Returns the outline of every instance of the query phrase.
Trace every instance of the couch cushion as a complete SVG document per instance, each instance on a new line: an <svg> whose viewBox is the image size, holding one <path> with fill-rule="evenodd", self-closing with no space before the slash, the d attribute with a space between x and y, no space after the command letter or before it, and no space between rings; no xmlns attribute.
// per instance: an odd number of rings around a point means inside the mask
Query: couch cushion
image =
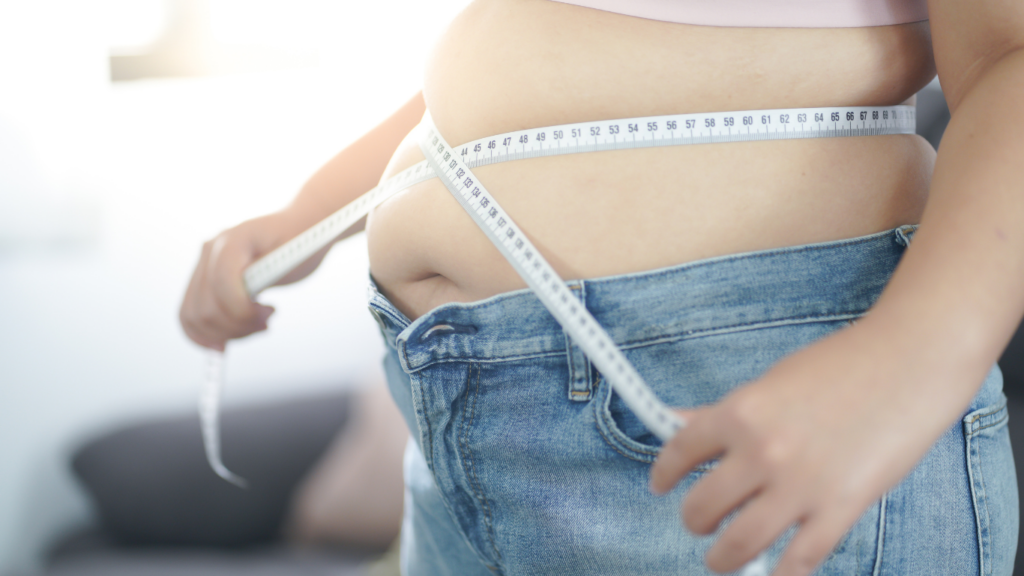
<svg viewBox="0 0 1024 576"><path fill-rule="evenodd" d="M96 503L102 527L119 544L140 545L245 546L266 542L277 537L294 487L318 459L347 420L349 393L339 393L265 405L227 409L222 413L222 453L226 467L248 480L249 487L243 490L217 477L205 460L198 416L192 415L137 424L112 432L85 444L74 453L72 467Z"/></svg>

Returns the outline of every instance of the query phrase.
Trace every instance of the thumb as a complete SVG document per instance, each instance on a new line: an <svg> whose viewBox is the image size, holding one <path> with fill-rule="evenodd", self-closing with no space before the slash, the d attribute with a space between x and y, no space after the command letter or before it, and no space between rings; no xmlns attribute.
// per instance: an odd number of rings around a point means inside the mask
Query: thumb
<svg viewBox="0 0 1024 576"><path fill-rule="evenodd" d="M257 316L261 322L265 324L269 318L275 311L275 307L259 304L257 304Z"/></svg>

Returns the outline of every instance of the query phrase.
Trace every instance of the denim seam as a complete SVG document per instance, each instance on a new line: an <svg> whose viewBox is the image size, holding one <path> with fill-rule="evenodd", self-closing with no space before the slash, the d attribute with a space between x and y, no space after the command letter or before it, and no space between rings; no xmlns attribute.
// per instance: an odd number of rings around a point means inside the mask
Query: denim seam
<svg viewBox="0 0 1024 576"><path fill-rule="evenodd" d="M653 448L649 448L637 442L641 446L631 446L622 441L620 438L614 438L615 429L611 427L614 425L614 420L609 421L610 415L607 411L602 411L602 417L612 433L613 437L624 449L635 453L657 458L660 452L659 450Z"/></svg>
<svg viewBox="0 0 1024 576"><path fill-rule="evenodd" d="M567 346L572 345L571 353L575 359L578 356L579 363L583 364L577 368L575 360L572 382L572 392L573 400L578 401L588 401L594 393L590 367L591 365L590 359L576 343L570 337ZM577 295L580 301L580 305L586 310L587 304L587 287L585 281L579 281L579 290ZM577 390L575 387L578 376L583 382L584 390ZM583 371L577 375L577 370Z"/></svg>
<svg viewBox="0 0 1024 576"><path fill-rule="evenodd" d="M735 332L778 327L800 324L806 324L857 319L863 316L866 312L852 312L848 313L824 315L809 315L743 323L704 329L688 331L681 335L669 336L661 336L627 342L620 345L620 349L629 349L654 344L671 342Z"/></svg>
<svg viewBox="0 0 1024 576"><path fill-rule="evenodd" d="M889 491L882 495L880 502L880 508L878 520L878 525L875 562L873 567L872 576L880 576L882 568L884 546L886 519L886 509L888 505L888 501Z"/></svg>
<svg viewBox="0 0 1024 576"><path fill-rule="evenodd" d="M463 363L486 364L490 364L506 362L511 362L523 360L530 360L539 358L554 357L565 355L563 350L552 351L525 355L491 358L483 358L472 356L442 358L428 361L421 365L415 366L409 361L409 372L415 372L439 364Z"/></svg>
<svg viewBox="0 0 1024 576"><path fill-rule="evenodd" d="M433 455L433 438L432 429L429 418L427 418L423 406L422 389L420 386L420 400L416 403L415 393L413 396L413 408L418 420L425 424L426 432L426 443L427 453L424 457L432 474L434 472ZM410 383L412 383L412 376L410 373Z"/></svg>
<svg viewBox="0 0 1024 576"><path fill-rule="evenodd" d="M598 398L593 402L595 421L595 426L605 443L619 454L629 459L646 464L650 464L660 455L660 449L644 447L640 442L630 439L623 433L619 432L623 437L638 445L635 448L616 435L617 426L611 418L608 408L613 391L607 383L608 391L606 398L603 402ZM705 462L699 464L693 468L693 472L705 472L713 468ZM599 390L602 383L607 382L599 377L595 383L595 390ZM602 427L601 423L608 429L607 434Z"/></svg>
<svg viewBox="0 0 1024 576"><path fill-rule="evenodd" d="M637 457L636 455L632 455L617 447L614 443L610 441L600 428L598 427L599 434L605 439L607 445L620 455L629 459L646 464L652 464L649 460Z"/></svg>
<svg viewBox="0 0 1024 576"><path fill-rule="evenodd" d="M599 434L608 446L622 456L632 460L647 464L651 463L649 457L642 457L635 454L631 454L626 452L639 452L643 454L641 451L634 451L624 446L617 446L622 443L616 438L609 438L601 425L602 423L611 430L609 423L606 417L606 406L610 401L612 393L610 385L606 385L607 393L602 400L600 393L596 400L592 402L595 420L595 426ZM601 384L605 382L602 378L598 377L597 384L598 382L597 390L600 391ZM655 452L646 456L658 456Z"/></svg>
<svg viewBox="0 0 1024 576"><path fill-rule="evenodd" d="M866 312L851 312L841 314L800 316L736 324L712 328L688 331L682 335L652 337L647 339L635 340L619 344L620 349L624 350L662 343L666 343L736 332L793 325L859 319ZM473 356L462 356L434 359L417 366L408 358L412 355L405 350L405 358L411 371L417 371L438 364L467 362L480 363L499 363L562 355L568 352L565 350L555 350L522 355L503 356L484 358Z"/></svg>
<svg viewBox="0 0 1024 576"><path fill-rule="evenodd" d="M967 433L972 436L973 436L982 430L1001 424L1003 421L1008 419L1008 412L1001 417L989 423L975 427L977 422L994 415L998 413L1006 408L1006 402L1002 402L996 407L987 413L975 415L969 422L970 428Z"/></svg>
<svg viewBox="0 0 1024 576"><path fill-rule="evenodd" d="M408 356L407 346L405 341L396 339L395 344L395 349L399 358L400 367L407 373L412 373L411 366Z"/></svg>
<svg viewBox="0 0 1024 576"><path fill-rule="evenodd" d="M981 462L981 451L977 449L974 455L975 465L977 468L978 482L980 486L981 495L985 513L984 522L979 522L978 526L979 530L979 552L981 559L981 573L986 575L991 573L991 569L990 546L987 545L988 535L991 529L991 513L989 507L984 472ZM975 435L971 434L971 440L976 449Z"/></svg>
<svg viewBox="0 0 1024 576"><path fill-rule="evenodd" d="M983 551L982 556L984 560L982 568L984 574L991 574L992 563L991 556L991 547L988 541L991 531L991 512L989 506L989 500L987 496L987 488L984 471L981 462L981 451L979 450L976 458L977 462L983 500L985 508L985 520L984 539L979 541L979 549Z"/></svg>
<svg viewBox="0 0 1024 576"><path fill-rule="evenodd" d="M600 436L605 440L606 444L616 452L622 456L632 460L647 464L651 463L648 459L629 454L624 451L615 445L615 442L608 438L597 422L595 424Z"/></svg>
<svg viewBox="0 0 1024 576"><path fill-rule="evenodd" d="M976 415L970 420L966 436L968 456L973 465L969 466L969 476L972 482L972 494L976 495L975 483L980 490L982 502L984 506L984 518L980 517L981 511L976 496L974 500L978 538L980 574L991 574L991 551L986 538L991 528L991 512L989 508L984 472L980 462L981 450L975 450L976 444L975 439L980 431L999 425L1008 419L1008 412L990 422L979 426L978 422L1005 410L1005 402L1001 402L997 407L983 414ZM978 475L975 481L975 470Z"/></svg>
<svg viewBox="0 0 1024 576"><path fill-rule="evenodd" d="M429 419L426 418L421 408L415 408L417 414L425 425L427 437L426 442L429 453L424 455L424 459L433 478L436 484L436 471L433 464L433 440L432 429ZM451 516L453 522L458 526L458 515L447 497L442 493L441 500L445 508ZM483 558L479 558L482 564L491 571L497 571L500 575L500 570L486 562ZM459 525L461 535L468 547L473 548L472 543ZM441 488L438 486L439 492Z"/></svg>
<svg viewBox="0 0 1024 576"><path fill-rule="evenodd" d="M1000 425L1005 422L1008 418L1008 416L1004 416L995 421L988 424L982 425L972 432L972 436L976 435L980 432L989 428L995 427Z"/></svg>
<svg viewBox="0 0 1024 576"><path fill-rule="evenodd" d="M590 382L589 358L577 346L566 333L567 356L569 362L568 397L570 401L577 402L584 402L589 400L593 392ZM577 389L576 384L578 378L584 381L584 385L585 389ZM579 361L576 360L577 354L583 358Z"/></svg>
<svg viewBox="0 0 1024 576"><path fill-rule="evenodd" d="M410 321L403 315L400 317L392 311L393 305L381 295L375 294L371 299L368 305L380 313L387 315L401 330L397 330L399 333L410 325Z"/></svg>
<svg viewBox="0 0 1024 576"><path fill-rule="evenodd" d="M492 521L490 507L483 493L482 486L479 480L471 450L468 445L468 438L469 430L475 417L475 408L480 389L479 381L482 370L477 366L475 390L470 400L470 387L473 381L471 369L468 378L465 403L463 407L462 422L462 432L460 442L460 450L463 460L469 464L470 481L474 495L483 509L485 525L487 529L487 535L498 561L502 559L496 543ZM467 424L466 415L467 409L469 413L469 420ZM500 567L494 569L501 573Z"/></svg>
<svg viewBox="0 0 1024 576"><path fill-rule="evenodd" d="M622 442L615 437L609 438L602 429L599 423L595 421L595 425L600 435L607 445L623 457L646 464L654 463L648 458L640 457L645 453L639 450L624 446L620 447L616 445ZM702 473L710 471L713 467L706 462L699 464L692 469L690 473ZM648 454L656 459L659 455L658 451ZM599 416L608 426L608 422L604 420L603 415ZM636 452L634 455L627 452ZM595 406L600 403L594 402Z"/></svg>
<svg viewBox="0 0 1024 576"><path fill-rule="evenodd" d="M980 468L976 470L975 464L976 456L973 452L974 448L974 434L970 428L979 417L975 417L970 423L965 422L964 440L968 479L972 506L974 510L976 535L978 546L978 554L979 574L985 574L986 566L982 532L982 511L979 506L978 479L975 474L980 474ZM987 507L984 513L988 513Z"/></svg>
<svg viewBox="0 0 1024 576"><path fill-rule="evenodd" d="M899 228L880 232L857 238L837 240L819 243L808 246L785 247L740 254L735 254L710 258L695 262L673 266L664 270L644 272L630 275L635 276L635 280L646 280L703 268L721 263L760 259L788 254L800 254L842 247L850 247L879 240L887 236L892 236L895 243ZM529 292L529 288L495 295L480 302L469 304L454 303L459 310L471 311L491 306L496 302L519 296L524 292ZM617 275L610 278L585 280L585 282L599 286L606 283L622 281L623 275ZM579 290L579 281L566 282L570 290Z"/></svg>
<svg viewBox="0 0 1024 576"><path fill-rule="evenodd" d="M577 401L581 393L575 390L575 378L574 353L572 346L572 342L567 332L563 334L566 344L566 356L568 367L568 399L571 401Z"/></svg>

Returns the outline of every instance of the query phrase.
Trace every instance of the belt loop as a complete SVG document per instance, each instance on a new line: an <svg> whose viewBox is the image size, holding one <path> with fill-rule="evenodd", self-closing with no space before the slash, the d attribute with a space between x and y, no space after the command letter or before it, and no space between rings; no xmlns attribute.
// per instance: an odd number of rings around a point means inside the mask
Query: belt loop
<svg viewBox="0 0 1024 576"><path fill-rule="evenodd" d="M589 361L580 347L573 342L568 333L563 331L566 345L569 379L568 396L569 401L585 402L590 400L592 391L592 372ZM585 282L581 280L578 285L578 290L573 289L584 307L586 306L586 297Z"/></svg>
<svg viewBox="0 0 1024 576"><path fill-rule="evenodd" d="M903 247L907 247L917 230L918 226L916 225L904 225L896 228L896 242Z"/></svg>
<svg viewBox="0 0 1024 576"><path fill-rule="evenodd" d="M406 343L405 339L400 337L395 340L395 347L399 361L401 367L406 374L410 374L412 370L410 367L411 364L408 357Z"/></svg>

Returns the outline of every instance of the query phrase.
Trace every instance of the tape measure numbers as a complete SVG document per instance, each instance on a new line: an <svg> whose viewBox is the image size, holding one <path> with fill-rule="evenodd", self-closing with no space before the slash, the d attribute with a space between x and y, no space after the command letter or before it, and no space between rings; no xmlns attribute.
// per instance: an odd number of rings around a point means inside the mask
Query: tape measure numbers
<svg viewBox="0 0 1024 576"><path fill-rule="evenodd" d="M448 145L433 126L428 126L425 138L420 141L420 146L431 168L527 284L603 375L612 387L649 430L663 440L669 440L684 422L653 394L635 369L589 312L572 294L568 287L460 158L460 154Z"/></svg>
<svg viewBox="0 0 1024 576"><path fill-rule="evenodd" d="M812 138L913 134L916 126L915 109L909 106L788 109L672 115L578 123L512 132L450 147L428 119L418 129L424 130L419 139L426 160L394 176L248 267L244 274L246 289L253 298L335 239L390 196L417 183L438 177L488 236L641 421L662 440L670 439L684 422L651 393L650 389L596 320L573 298L566 286L472 172L472 168L505 161L588 152L666 146ZM220 463L217 409L220 381L209 377L203 395L201 415L208 460L218 474L236 484L239 480Z"/></svg>
<svg viewBox="0 0 1024 576"><path fill-rule="evenodd" d="M916 125L915 108L908 106L889 107L813 108L657 116L581 123L518 131L476 140L454 148L460 160L470 169L490 164L522 159L601 151L684 145L793 139L904 134L914 134ZM248 267L244 275L247 292L254 297L331 242L387 198L408 187L436 176L425 160L394 176Z"/></svg>

